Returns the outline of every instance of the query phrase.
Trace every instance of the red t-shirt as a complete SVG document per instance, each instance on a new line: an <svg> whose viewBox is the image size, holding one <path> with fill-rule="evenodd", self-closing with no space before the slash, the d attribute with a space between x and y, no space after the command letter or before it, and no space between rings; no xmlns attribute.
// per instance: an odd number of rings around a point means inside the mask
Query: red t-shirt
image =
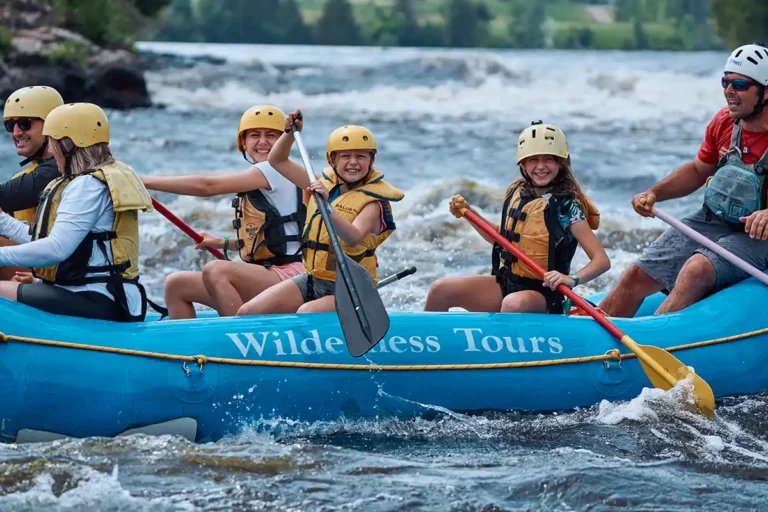
<svg viewBox="0 0 768 512"><path fill-rule="evenodd" d="M705 138L698 152L697 159L708 164L717 164L720 158L726 154L730 147L732 131L734 126L734 120L729 115L728 107L723 107L714 117L707 127ZM755 164L768 148L768 132L752 132L743 130L741 139L742 159L748 165Z"/></svg>

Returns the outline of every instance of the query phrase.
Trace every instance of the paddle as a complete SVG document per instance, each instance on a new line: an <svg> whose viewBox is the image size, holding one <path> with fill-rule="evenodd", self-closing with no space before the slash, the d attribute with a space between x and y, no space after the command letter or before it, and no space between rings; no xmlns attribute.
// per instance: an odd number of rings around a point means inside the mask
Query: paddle
<svg viewBox="0 0 768 512"><path fill-rule="evenodd" d="M176 226L193 239L196 243L200 243L204 239L201 235L171 212L163 205L155 199L153 197L152 201L154 208ZM224 256L222 252L216 249L208 247L204 248L216 258L224 260Z"/></svg>
<svg viewBox="0 0 768 512"><path fill-rule="evenodd" d="M670 390L680 380L692 375L694 388L694 396L697 405L703 414L710 416L714 416L714 397L710 386L699 376L694 373L686 366L668 352L655 346L639 345L601 314L591 305L562 283L557 290L583 309L602 326L635 354L649 379L655 387L665 390ZM479 216L468 208L463 208L460 213L471 223L496 240L503 248L516 256L523 264L543 278L545 271L538 265L513 245Z"/></svg>
<svg viewBox="0 0 768 512"><path fill-rule="evenodd" d="M378 288L381 288L391 283L413 274L418 270L413 266L400 272L389 276L383 279L378 281Z"/></svg>
<svg viewBox="0 0 768 512"><path fill-rule="evenodd" d="M768 275L762 272L758 269L716 243L670 215L656 206L652 206L652 211L656 216L677 230L699 243L703 246L708 248L731 263L759 280L768 286Z"/></svg>
<svg viewBox="0 0 768 512"><path fill-rule="evenodd" d="M371 276L362 266L355 262L344 253L331 220L327 202L319 193L313 193L319 212L328 232L332 249L337 261L335 296L335 307L350 354L355 357L360 357L370 350L382 339L389 329L390 321L384 305ZM293 133L309 178L312 183L317 180L300 132L294 126Z"/></svg>

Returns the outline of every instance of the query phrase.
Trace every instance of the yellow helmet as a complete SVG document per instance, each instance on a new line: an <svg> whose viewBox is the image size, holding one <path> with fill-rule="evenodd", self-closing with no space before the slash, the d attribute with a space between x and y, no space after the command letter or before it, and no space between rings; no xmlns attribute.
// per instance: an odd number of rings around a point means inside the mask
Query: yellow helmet
<svg viewBox="0 0 768 512"><path fill-rule="evenodd" d="M552 155L565 159L569 159L569 151L566 138L562 130L553 125L543 123L540 121L523 130L519 137L517 152L517 163L519 164L526 158L538 155Z"/></svg>
<svg viewBox="0 0 768 512"><path fill-rule="evenodd" d="M57 107L63 105L63 100L61 96L55 89L45 86L32 86L19 89L12 93L8 98L5 103L3 116L4 120L21 117L38 118L45 120L49 113Z"/></svg>
<svg viewBox="0 0 768 512"><path fill-rule="evenodd" d="M329 162L331 158L331 154L336 151L347 150L370 150L375 154L377 147L374 137L371 131L364 127L355 125L347 125L336 129L331 134L328 139L326 151L326 155Z"/></svg>
<svg viewBox="0 0 768 512"><path fill-rule="evenodd" d="M252 107L245 112L241 117L238 128L237 146L239 151L245 151L242 134L248 130L253 129L269 129L278 131L282 133L285 128L285 120L286 116L284 112L276 107L268 105L260 105Z"/></svg>
<svg viewBox="0 0 768 512"><path fill-rule="evenodd" d="M100 143L109 143L110 137L110 130L107 118L103 110L95 104L87 103L71 103L56 108L48 115L43 127L43 134L56 140L60 140L65 137L69 137L77 147L88 147Z"/></svg>

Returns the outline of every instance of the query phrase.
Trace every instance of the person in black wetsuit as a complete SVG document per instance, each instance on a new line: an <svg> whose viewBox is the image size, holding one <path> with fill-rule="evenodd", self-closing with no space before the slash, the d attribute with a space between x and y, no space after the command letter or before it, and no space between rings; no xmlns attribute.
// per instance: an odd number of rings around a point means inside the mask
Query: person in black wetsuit
<svg viewBox="0 0 768 512"><path fill-rule="evenodd" d="M57 165L48 151L42 131L44 120L50 111L63 104L62 96L54 89L46 86L33 86L22 88L16 91L6 100L3 113L4 127L11 137L18 155L24 158L20 163L23 169L6 182L0 184L0 210L13 215L16 219L32 224L36 215L38 202L41 194L50 181L60 177ZM0 280L12 279L19 271L19 279L31 280L25 269L7 267L0 267ZM0 246L16 245L11 241L0 236Z"/></svg>

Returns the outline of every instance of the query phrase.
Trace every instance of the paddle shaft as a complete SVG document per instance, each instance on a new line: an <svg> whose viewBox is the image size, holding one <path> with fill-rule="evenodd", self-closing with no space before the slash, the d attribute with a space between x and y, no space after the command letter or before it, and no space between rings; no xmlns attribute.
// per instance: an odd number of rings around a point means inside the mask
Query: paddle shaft
<svg viewBox="0 0 768 512"><path fill-rule="evenodd" d="M154 208L176 226L193 239L196 243L200 243L203 239L202 235L201 235L171 212L163 205L155 199L153 197L152 201ZM218 259L224 260L224 256L222 252L216 249L208 247L205 247L206 250Z"/></svg>
<svg viewBox="0 0 768 512"><path fill-rule="evenodd" d="M371 332L370 323L367 317L357 290L352 281L348 268L345 254L338 239L335 228L331 219L328 204L324 197L318 193L314 192L313 196L316 202L318 210L329 234L329 241L337 257L337 281L340 274L348 291L358 319L363 331L370 340ZM293 134L300 152L309 179L312 183L317 180L309 155L304 144L300 131L294 127Z"/></svg>
<svg viewBox="0 0 768 512"><path fill-rule="evenodd" d="M651 367L668 382L671 388L676 384L676 379L656 361L645 353L632 339L602 315L590 304L565 285L561 284L556 289L584 310L610 333L631 350L646 364ZM523 264L543 278L545 270L514 246L505 238L480 217L469 209L462 209L462 215L475 226L490 236L506 250L513 254Z"/></svg>
<svg viewBox="0 0 768 512"><path fill-rule="evenodd" d="M652 211L656 216L671 226L692 239L716 253L731 263L759 280L764 284L768 285L768 275L767 275L737 256L682 222L671 216L663 210L654 205Z"/></svg>
<svg viewBox="0 0 768 512"><path fill-rule="evenodd" d="M412 265L412 267L395 274L389 276L383 279L378 282L378 288L381 288L391 283L413 274L417 271L416 267Z"/></svg>

